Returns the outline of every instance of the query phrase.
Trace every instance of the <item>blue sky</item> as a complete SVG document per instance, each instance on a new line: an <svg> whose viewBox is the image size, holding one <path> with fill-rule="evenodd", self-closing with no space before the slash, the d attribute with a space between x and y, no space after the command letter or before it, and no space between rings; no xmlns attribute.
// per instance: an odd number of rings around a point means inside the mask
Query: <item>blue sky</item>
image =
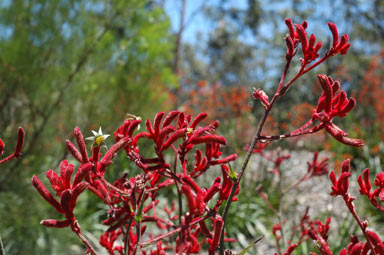
<svg viewBox="0 0 384 255"><path fill-rule="evenodd" d="M209 32L208 23L206 19L202 13L198 13L192 17L192 21L188 23L188 25L184 31L183 36L183 40L188 42L195 43L197 38L196 39L196 35L200 32L202 33L203 37ZM182 1L180 0L167 0L165 3L165 10L171 18L173 31L177 31L179 29L180 9L181 9ZM209 5L215 5L219 4L220 0L187 0L185 20L187 22L191 19L191 15L196 12L197 9L205 3ZM246 7L247 5L246 0L228 0L227 5L239 7Z"/></svg>

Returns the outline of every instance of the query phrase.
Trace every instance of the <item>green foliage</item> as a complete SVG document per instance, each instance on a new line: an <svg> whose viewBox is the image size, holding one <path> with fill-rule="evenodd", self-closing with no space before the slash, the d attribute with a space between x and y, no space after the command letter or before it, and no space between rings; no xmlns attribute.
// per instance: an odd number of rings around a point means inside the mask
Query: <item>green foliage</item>
<svg viewBox="0 0 384 255"><path fill-rule="evenodd" d="M4 32L0 37L0 133L7 146L7 152L12 150L15 133L19 125L26 129L26 142L23 152L23 158L1 166L0 189L0 207L1 213L0 231L6 252L14 254L65 254L65 247L80 243L65 232L44 228L39 225L40 220L49 215L53 218L57 215L45 206L43 201L31 189L30 178L33 172L38 175L50 168L56 169L59 161L66 157L64 138L71 138L74 126L79 125L84 131L84 135L88 137L90 129L97 129L100 124L109 133L113 133L112 128L123 121L127 112L144 117L151 116L160 106L166 111L168 97L167 88L176 86L176 78L172 72L170 63L173 56L173 38L169 30L170 20L161 7L145 0L125 0L115 1L93 0L89 1L71 0L48 0L30 1L16 0L0 2L0 27ZM87 221L90 226L95 222Z"/></svg>

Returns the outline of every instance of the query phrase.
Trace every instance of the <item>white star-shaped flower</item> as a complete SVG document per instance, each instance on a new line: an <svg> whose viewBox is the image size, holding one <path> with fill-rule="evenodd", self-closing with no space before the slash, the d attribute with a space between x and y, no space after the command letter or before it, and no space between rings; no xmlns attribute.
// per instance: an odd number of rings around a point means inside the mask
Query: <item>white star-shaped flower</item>
<svg viewBox="0 0 384 255"><path fill-rule="evenodd" d="M99 131L97 132L93 130L91 130L94 136L87 137L86 140L90 140L94 142L97 146L101 146L104 142L110 135L108 134L103 134L101 127L99 127Z"/></svg>

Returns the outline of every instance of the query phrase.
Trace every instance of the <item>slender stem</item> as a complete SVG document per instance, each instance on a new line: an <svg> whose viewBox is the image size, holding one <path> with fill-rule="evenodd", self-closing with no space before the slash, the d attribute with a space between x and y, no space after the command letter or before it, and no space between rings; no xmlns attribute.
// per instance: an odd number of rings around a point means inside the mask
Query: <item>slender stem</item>
<svg viewBox="0 0 384 255"><path fill-rule="evenodd" d="M108 181L105 180L104 177L100 177L99 179L103 182L103 184L107 186L108 188L112 189L118 193L123 196L127 196L130 195L126 192L122 190L121 190L108 182Z"/></svg>
<svg viewBox="0 0 384 255"><path fill-rule="evenodd" d="M230 195L225 206L224 211L222 217L224 222L224 226L222 232L220 242L220 250L219 254L224 255L224 237L225 223L226 219L234 194L240 183L243 175L248 164L254 148L255 148L256 144L261 138L260 136L265 123L268 116L273 106L277 99L285 94L290 86L301 76L305 73L312 69L324 61L328 58L327 54L316 63L306 69L307 63L303 63L300 69L293 78L283 85L290 65L291 59L287 60L283 73L276 92L270 102L269 106L265 110L264 114L258 126L256 133L252 139L251 143L248 150L244 160L237 180L234 184L231 191Z"/></svg>
<svg viewBox="0 0 384 255"><path fill-rule="evenodd" d="M171 231L162 235L156 237L150 240L143 242L140 243L141 247L144 247L149 245L154 244L163 239L181 231L181 227L178 227L178 228ZM207 215L203 217L195 220L190 223L191 226L196 224L210 217L210 215Z"/></svg>
<svg viewBox="0 0 384 255"><path fill-rule="evenodd" d="M364 226L359 216L358 216L352 201L349 193L347 193L343 195L343 198L347 206L347 207L355 219L362 231L369 245L373 255L376 255L376 250L375 252L374 247L369 237L367 236L366 231L366 226Z"/></svg>
<svg viewBox="0 0 384 255"><path fill-rule="evenodd" d="M131 217L129 220L127 227L127 228L124 238L124 255L128 255L129 249L129 233L131 226L133 218Z"/></svg>
<svg viewBox="0 0 384 255"><path fill-rule="evenodd" d="M136 244L135 255L141 253L141 247L140 243L141 239L141 229L142 213L144 201L144 195L145 191L143 190L140 195L138 199L138 203L139 203L137 210L135 214L136 232L137 239Z"/></svg>
<svg viewBox="0 0 384 255"><path fill-rule="evenodd" d="M283 208L282 203L283 205L283 193L282 195L283 190L282 185L283 185L281 175L280 173L279 180L279 185L280 195L279 202L278 217L280 228L281 239L282 241L282 247L284 251L284 249L286 244L285 239L283 224L283 217L282 219L283 211L282 213Z"/></svg>
<svg viewBox="0 0 384 255"><path fill-rule="evenodd" d="M287 89L283 89L288 86L286 85L277 90L269 105L265 110L264 114L258 126L256 133L252 139L251 143L248 150L244 160L237 180L234 184L231 191L223 212L222 218L224 223L224 225L221 236L220 243L220 250L219 254L224 255L224 237L225 223L226 219L234 194L240 183L243 175L247 166L252 155L253 150L260 139L260 135L261 133L267 118L273 106L277 99L285 93ZM285 68L280 82L281 84L284 82L285 78L290 62L288 61ZM293 79L287 83L292 85ZM295 77L300 75L301 69L300 70Z"/></svg>
<svg viewBox="0 0 384 255"><path fill-rule="evenodd" d="M0 235L0 255L6 255L3 243Z"/></svg>
<svg viewBox="0 0 384 255"><path fill-rule="evenodd" d="M0 164L2 164L16 157L15 153L12 154L1 160L0 159Z"/></svg>
<svg viewBox="0 0 384 255"><path fill-rule="evenodd" d="M308 172L301 178L295 183L284 190L282 190L282 196L283 196L291 190L298 187L300 184L308 179L309 179L309 178L312 173L312 171Z"/></svg>
<svg viewBox="0 0 384 255"><path fill-rule="evenodd" d="M324 125L320 124L320 125L314 128L302 131L299 133L290 133L279 135L265 136L261 135L259 136L259 140L268 140L272 141L275 140L279 140L287 138L291 138L305 135L312 134L316 133L320 131L324 128Z"/></svg>
<svg viewBox="0 0 384 255"><path fill-rule="evenodd" d="M89 251L92 255L98 255L98 253L96 251L90 244L83 234L82 234L80 230L75 232L80 239L83 243L85 245L86 245Z"/></svg>

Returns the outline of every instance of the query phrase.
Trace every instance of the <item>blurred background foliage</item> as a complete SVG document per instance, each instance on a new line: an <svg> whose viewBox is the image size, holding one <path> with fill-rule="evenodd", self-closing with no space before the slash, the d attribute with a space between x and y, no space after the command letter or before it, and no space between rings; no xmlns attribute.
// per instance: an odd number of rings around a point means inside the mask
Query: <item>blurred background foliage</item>
<svg viewBox="0 0 384 255"><path fill-rule="evenodd" d="M383 169L384 87L383 81L384 41L384 1L318 0L244 0L240 1L220 0L114 0L5 0L0 2L0 135L6 144L6 154L12 150L18 125L26 129L26 140L22 160L14 160L0 167L0 234L8 254L81 254L79 244L70 231L44 228L39 225L40 219L55 217L55 212L32 190L31 181L32 173L42 177L48 168L56 169L60 161L66 158L65 139L72 139L74 126L79 125L86 137L101 125L105 133L112 133L128 112L149 120L156 112L180 109L192 114L205 110L211 119L219 119L222 125L220 129L231 145L224 150L244 155L243 148L251 138L263 107L251 100L252 87L263 88L271 97L279 80L285 59L284 36L287 32L283 21L287 16L297 23L309 20L309 33L315 33L326 49L332 41L326 22L334 22L342 34L349 33L352 47L347 55L334 57L298 82L285 97L280 100L268 121L266 133L284 133L299 126L310 116L321 90L315 79L315 73L325 73L339 80L344 88L357 99L358 105L351 116L340 121L351 136L364 138L368 144L362 150L344 147L323 135L312 139L285 141L279 144L291 149L327 150L336 168L345 157L350 157L358 171L370 166L373 172ZM101 229L93 222L98 222L104 209L92 203L92 196L83 196L83 207L78 209L84 228L90 231ZM252 200L258 193L249 192L241 199L243 219L268 217L268 210L259 198ZM241 233L247 240L264 233L257 232L248 224L240 220L235 229L228 229L229 233ZM132 170L135 166L125 163L121 157L115 171ZM265 220L268 232L272 223ZM197 20L203 25L196 29ZM270 195L279 197L270 189ZM251 183L248 190L255 189Z"/></svg>

